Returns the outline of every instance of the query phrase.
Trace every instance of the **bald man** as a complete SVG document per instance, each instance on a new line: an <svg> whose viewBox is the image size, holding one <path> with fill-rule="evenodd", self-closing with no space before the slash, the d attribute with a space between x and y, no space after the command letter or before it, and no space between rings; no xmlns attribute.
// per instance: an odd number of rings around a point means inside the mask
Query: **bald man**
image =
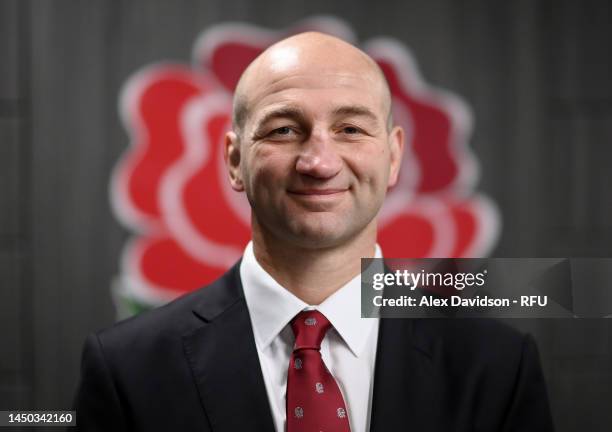
<svg viewBox="0 0 612 432"><path fill-rule="evenodd" d="M390 92L381 70L366 54L340 39L318 33L303 33L277 42L252 62L244 72L235 91L232 130L225 136L225 160L232 189L247 196L251 209L252 240L246 247L242 259L216 282L163 307L90 335L84 347L81 384L75 400L78 426L83 430L126 431L356 431L552 431L546 392L533 339L495 322L472 320L385 320L360 318L360 258L383 256L376 242L377 216L388 189L397 182L404 144L404 132L392 121Z"/></svg>

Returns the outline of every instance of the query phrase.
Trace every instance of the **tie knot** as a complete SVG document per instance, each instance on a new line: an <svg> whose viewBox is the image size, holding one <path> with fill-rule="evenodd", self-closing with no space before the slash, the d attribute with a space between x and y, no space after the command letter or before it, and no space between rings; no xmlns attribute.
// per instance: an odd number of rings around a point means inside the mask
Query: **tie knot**
<svg viewBox="0 0 612 432"><path fill-rule="evenodd" d="M295 336L295 343L294 350L303 349L313 349L320 350L321 343L326 333L331 326L331 324L321 312L315 310L301 311L291 322L291 326Z"/></svg>

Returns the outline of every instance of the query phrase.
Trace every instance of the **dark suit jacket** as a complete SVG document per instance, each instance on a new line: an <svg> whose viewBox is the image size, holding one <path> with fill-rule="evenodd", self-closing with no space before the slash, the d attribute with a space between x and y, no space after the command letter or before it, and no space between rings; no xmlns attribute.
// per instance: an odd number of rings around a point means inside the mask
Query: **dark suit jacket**
<svg viewBox="0 0 612 432"><path fill-rule="evenodd" d="M158 309L127 320L89 336L83 349L81 379L75 402L78 429L89 431L196 431L201 432L274 431L273 423L237 264L216 282ZM533 339L495 321L470 319L384 319L380 322L371 417L371 431L549 431L553 429L544 381Z"/></svg>

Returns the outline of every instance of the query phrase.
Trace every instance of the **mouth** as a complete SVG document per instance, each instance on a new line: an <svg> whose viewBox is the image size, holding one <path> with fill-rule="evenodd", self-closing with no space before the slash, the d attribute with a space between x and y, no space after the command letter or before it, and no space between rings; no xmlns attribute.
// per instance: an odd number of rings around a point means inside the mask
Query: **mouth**
<svg viewBox="0 0 612 432"><path fill-rule="evenodd" d="M305 189L298 189L288 190L288 194L290 197L301 205L310 210L317 211L329 211L344 200L349 189L350 188L309 188Z"/></svg>
<svg viewBox="0 0 612 432"><path fill-rule="evenodd" d="M347 191L349 189L343 188L336 188L316 189L308 189L290 190L288 191L290 194L304 196L314 196L312 197L321 196L336 195Z"/></svg>

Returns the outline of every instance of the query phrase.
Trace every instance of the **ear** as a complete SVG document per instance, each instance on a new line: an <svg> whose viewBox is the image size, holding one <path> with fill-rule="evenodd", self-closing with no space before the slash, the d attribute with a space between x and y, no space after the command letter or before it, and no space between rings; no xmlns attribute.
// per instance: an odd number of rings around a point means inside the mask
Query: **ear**
<svg viewBox="0 0 612 432"><path fill-rule="evenodd" d="M399 126L395 126L392 130L389 135L390 161L390 169L388 183L388 188L395 186L398 178L402 160L404 148L404 130Z"/></svg>
<svg viewBox="0 0 612 432"><path fill-rule="evenodd" d="M224 158L228 173L231 186L236 191L240 192L244 191L244 186L240 167L241 159L241 153L239 137L235 132L230 131L225 134L224 151Z"/></svg>

